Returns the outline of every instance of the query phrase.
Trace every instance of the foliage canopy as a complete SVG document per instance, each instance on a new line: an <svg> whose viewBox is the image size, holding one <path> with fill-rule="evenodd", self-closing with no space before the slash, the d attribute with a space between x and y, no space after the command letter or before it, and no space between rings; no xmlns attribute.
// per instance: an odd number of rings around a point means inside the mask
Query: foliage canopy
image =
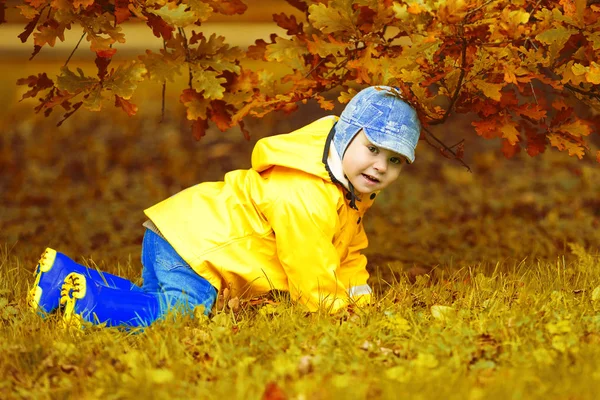
<svg viewBox="0 0 600 400"><path fill-rule="evenodd" d="M273 21L287 32L285 36L271 35L269 43L261 38L246 50L228 45L222 36L205 37L201 26L215 13L227 15L243 14L247 7L242 0L27 0L17 8L30 21L19 38L25 43L33 33L34 48L32 58L45 46L53 47L57 39L64 41L64 31L78 25L96 57L97 75L88 77L82 70L72 71L66 62L55 82L44 73L18 80L18 84L30 87L22 98L39 98L36 111L49 115L57 105L65 109L64 119L82 107L97 112L111 103L133 116L139 109L131 100L140 81L150 80L164 85L187 73L188 85L179 95L196 138L203 137L210 121L223 131L237 125L248 135L242 120L249 115L259 118L275 110L294 111L299 103L315 99L323 109L332 110L335 104L325 94L333 89L339 90L338 102L346 103L362 85L391 85L418 109L427 134L422 137L441 150L444 155L461 160L463 153L462 142L449 147L430 133L427 126L444 123L452 114L474 114L473 131L482 138L502 140L502 152L509 158L523 148L532 156L543 153L549 145L580 159L590 152L589 137L597 128L600 97L600 4L593 0L383 0L286 0L306 15L303 22L283 13L273 15ZM136 59L109 69L119 44L126 41L121 25L135 20L142 21L165 44L158 51L150 49ZM244 58L275 62L289 69L282 78L243 65ZM600 150L595 158L600 162Z"/></svg>

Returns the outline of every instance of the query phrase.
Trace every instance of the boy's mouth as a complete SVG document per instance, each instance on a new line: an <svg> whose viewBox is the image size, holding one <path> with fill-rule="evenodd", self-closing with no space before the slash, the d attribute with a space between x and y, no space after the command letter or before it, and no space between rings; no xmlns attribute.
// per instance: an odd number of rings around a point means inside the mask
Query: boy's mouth
<svg viewBox="0 0 600 400"><path fill-rule="evenodd" d="M375 183L379 183L379 180L376 178L370 175L366 174L362 174L363 177L369 181Z"/></svg>

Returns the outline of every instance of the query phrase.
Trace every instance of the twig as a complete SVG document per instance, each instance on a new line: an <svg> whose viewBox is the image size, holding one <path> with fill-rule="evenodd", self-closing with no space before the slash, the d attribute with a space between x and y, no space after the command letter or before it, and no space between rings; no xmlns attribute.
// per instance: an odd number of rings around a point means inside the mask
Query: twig
<svg viewBox="0 0 600 400"><path fill-rule="evenodd" d="M184 47L186 51L186 60L185 60L188 64L189 74L189 78L188 85L191 90L192 88L192 84L193 76L191 66L191 60L187 37L183 28L179 27L178 30L184 41Z"/></svg>
<svg viewBox="0 0 600 400"><path fill-rule="evenodd" d="M469 172L472 172L471 168L460 158L457 155L452 149L453 148L449 147L445 144L439 139L429 130L427 128L423 128L424 131L429 135L445 150L454 156L454 159L461 163ZM438 147L434 145L425 138L426 142L431 146L437 149L438 149ZM451 147L454 147L458 145L464 141L465 140L461 140L460 142L453 146Z"/></svg>
<svg viewBox="0 0 600 400"><path fill-rule="evenodd" d="M162 96L161 113L161 117L160 122L161 124L164 120L165 116L165 108L166 88L166 79L163 83L162 92ZM163 48L166 52L166 42L164 38L163 39Z"/></svg>
<svg viewBox="0 0 600 400"><path fill-rule="evenodd" d="M86 33L84 32L69 56L66 61L64 65L64 67L66 67L72 57L79 46L84 37L85 37Z"/></svg>

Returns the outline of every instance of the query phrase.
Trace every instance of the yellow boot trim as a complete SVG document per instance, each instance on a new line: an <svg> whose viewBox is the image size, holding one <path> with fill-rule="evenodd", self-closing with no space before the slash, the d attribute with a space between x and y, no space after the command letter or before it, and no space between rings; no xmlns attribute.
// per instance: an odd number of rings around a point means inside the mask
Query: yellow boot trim
<svg viewBox="0 0 600 400"><path fill-rule="evenodd" d="M39 301L42 295L42 290L39 284L42 274L51 270L55 260L57 252L51 248L46 248L36 266L35 273L35 278L34 283L28 294L27 302L29 307L32 311L37 312L39 307Z"/></svg>
<svg viewBox="0 0 600 400"><path fill-rule="evenodd" d="M65 306L63 319L65 328L74 327L80 329L83 327L84 322L82 317L75 312L75 307L77 300L85 297L86 291L86 280L84 275L73 272L66 276L61 291L60 304Z"/></svg>

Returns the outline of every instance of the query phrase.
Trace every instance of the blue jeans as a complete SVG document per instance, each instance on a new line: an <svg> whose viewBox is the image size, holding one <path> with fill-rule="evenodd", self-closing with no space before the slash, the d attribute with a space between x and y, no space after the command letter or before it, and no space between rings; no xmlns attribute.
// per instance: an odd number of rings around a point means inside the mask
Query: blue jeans
<svg viewBox="0 0 600 400"><path fill-rule="evenodd" d="M159 318L165 315L168 311L174 310L187 314L193 315L194 308L203 304L205 308L204 314L209 315L217 296L217 290L205 279L196 273L179 255L167 241L151 230L146 230L143 241L141 259L143 266L142 276L143 280L143 291L154 294L158 297L160 304L160 313Z"/></svg>

